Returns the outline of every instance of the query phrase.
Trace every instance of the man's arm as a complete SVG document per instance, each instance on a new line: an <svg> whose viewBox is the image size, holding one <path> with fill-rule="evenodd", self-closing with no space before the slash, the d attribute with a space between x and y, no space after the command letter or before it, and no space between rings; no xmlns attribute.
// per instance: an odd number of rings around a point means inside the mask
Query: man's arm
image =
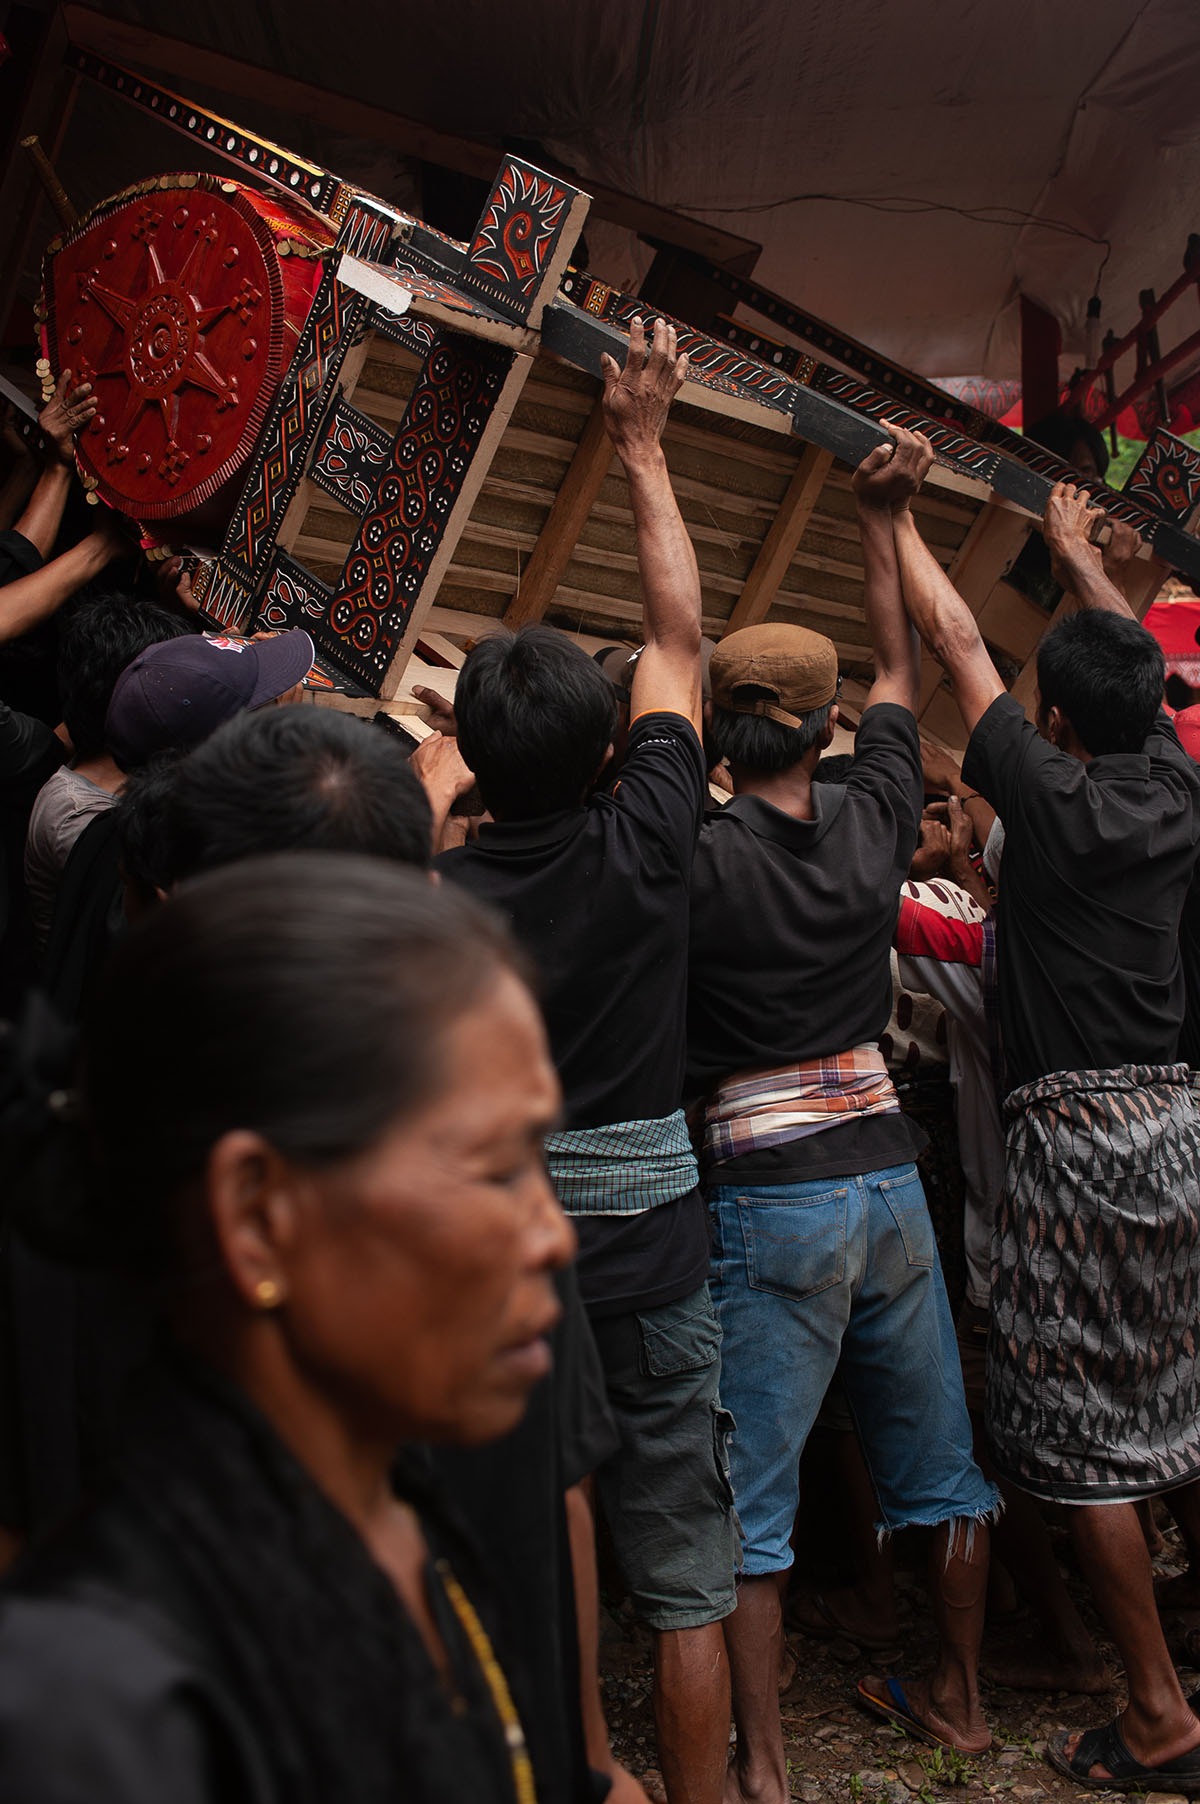
<svg viewBox="0 0 1200 1804"><path fill-rule="evenodd" d="M905 610L893 529L892 506L909 477L919 482L921 451L912 435L894 436L893 443L877 446L860 464L852 479L864 559L864 610L873 651L875 675L866 706L889 701L915 713L919 690L919 652L914 632Z"/></svg>
<svg viewBox="0 0 1200 1804"><path fill-rule="evenodd" d="M1102 551L1090 542L1090 531L1103 512L1092 507L1087 491L1067 483L1056 483L1053 488L1045 510L1043 534L1050 557L1052 573L1067 594L1075 598L1081 607L1115 612L1130 618L1135 618L1123 594L1105 571Z"/></svg>
<svg viewBox="0 0 1200 1804"><path fill-rule="evenodd" d="M898 443L913 439L918 453L896 469L898 492L892 504L893 530L907 612L925 645L949 676L955 698L969 734L995 699L1007 691L990 657L972 614L922 540L911 511L911 501L933 461L933 448L923 435L896 430Z"/></svg>
<svg viewBox="0 0 1200 1804"><path fill-rule="evenodd" d="M454 802L471 790L476 779L463 760L456 738L446 736L435 730L418 745L410 759L411 768L421 781L430 804L432 819L431 841L433 856L446 848L443 843L448 819Z"/></svg>
<svg viewBox="0 0 1200 1804"><path fill-rule="evenodd" d="M53 395L39 416L39 424L49 444L52 460L40 477L14 529L32 543L44 558L49 557L58 533L74 470L74 433L94 416L97 405L87 382L71 389L71 372L64 369Z"/></svg>
<svg viewBox="0 0 1200 1804"><path fill-rule="evenodd" d="M637 553L642 590L644 647L636 665L631 694L631 717L658 710L681 714L701 730L701 592L696 558L672 489L660 441L671 403L687 375L687 357L677 355L676 332L661 319L656 320L648 358L642 322L634 320L624 371L608 355L604 355L604 411L607 430L624 467L637 535Z"/></svg>
<svg viewBox="0 0 1200 1804"><path fill-rule="evenodd" d="M39 569L0 588L0 643L17 638L54 613L86 583L100 573L112 560L129 552L132 547L115 524L106 519L99 528L69 550Z"/></svg>

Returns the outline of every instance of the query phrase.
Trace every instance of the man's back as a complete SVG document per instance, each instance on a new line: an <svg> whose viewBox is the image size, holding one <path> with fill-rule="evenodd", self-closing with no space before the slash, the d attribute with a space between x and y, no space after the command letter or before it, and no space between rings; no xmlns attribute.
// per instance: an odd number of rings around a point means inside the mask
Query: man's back
<svg viewBox="0 0 1200 1804"><path fill-rule="evenodd" d="M565 1126L570 1129L663 1120L679 1107L684 1067L689 875L706 793L703 750L693 727L679 715L656 712L634 722L621 778L612 794L596 794L585 807L533 821L483 826L477 842L444 853L436 862L444 874L505 914L535 967L553 1057L563 1085ZM694 1189L674 1204L627 1214L579 1215L579 1285L590 1310L609 1313L656 1306L704 1282L708 1247L699 1195Z"/></svg>
<svg viewBox="0 0 1200 1804"><path fill-rule="evenodd" d="M878 1038L888 1022L892 996L889 955L898 897L916 843L923 797L918 738L913 714L891 703L867 709L858 733L853 766L844 785L813 785L814 820L800 820L752 795L736 799L710 815L701 837L693 881L687 1093L704 1091L731 1073L820 1058Z"/></svg>
<svg viewBox="0 0 1200 1804"><path fill-rule="evenodd" d="M506 914L539 975L539 995L563 1088L565 1125L571 1129L668 1115L678 1107L683 1073L689 875L706 793L703 753L696 732L681 716L663 713L646 715L634 724L621 777L613 792L594 795L586 806L536 820L484 825L477 841L444 853L437 862L442 872Z"/></svg>
<svg viewBox="0 0 1200 1804"><path fill-rule="evenodd" d="M1108 1069L1129 1064L1168 1064L1175 1059L1185 997L1177 942L1180 917L1200 844L1200 774L1162 716L1139 753L1106 753L1083 762L1042 739L1010 696L1000 696L979 721L969 745L963 776L995 805L1006 832L998 923L1001 1016L1010 1084L1015 1087L1054 1071Z"/></svg>

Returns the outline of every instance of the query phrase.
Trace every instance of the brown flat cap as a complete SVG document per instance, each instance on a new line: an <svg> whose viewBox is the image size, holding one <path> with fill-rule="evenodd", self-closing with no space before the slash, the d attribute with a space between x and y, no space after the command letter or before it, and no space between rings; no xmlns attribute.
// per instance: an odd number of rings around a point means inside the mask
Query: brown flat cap
<svg viewBox="0 0 1200 1804"><path fill-rule="evenodd" d="M838 657L833 643L825 636L796 625L770 623L738 630L723 638L712 655L710 675L713 703L732 712L762 716L794 729L800 725L800 716L833 702L838 686ZM769 695L740 693L766 690Z"/></svg>

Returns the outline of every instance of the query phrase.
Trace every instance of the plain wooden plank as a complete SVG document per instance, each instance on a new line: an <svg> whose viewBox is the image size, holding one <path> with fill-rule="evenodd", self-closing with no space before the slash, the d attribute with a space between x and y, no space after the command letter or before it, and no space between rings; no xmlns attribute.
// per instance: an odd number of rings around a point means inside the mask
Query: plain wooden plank
<svg viewBox="0 0 1200 1804"><path fill-rule="evenodd" d="M832 454L814 445L808 445L800 458L728 623L727 632L764 622L818 500L833 462Z"/></svg>

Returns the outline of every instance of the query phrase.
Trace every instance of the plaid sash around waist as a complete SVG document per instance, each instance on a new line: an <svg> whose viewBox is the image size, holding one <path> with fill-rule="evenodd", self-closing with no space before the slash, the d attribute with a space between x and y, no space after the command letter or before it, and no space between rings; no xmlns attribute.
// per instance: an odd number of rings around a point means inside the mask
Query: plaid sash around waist
<svg viewBox="0 0 1200 1804"><path fill-rule="evenodd" d="M706 1162L715 1163L803 1138L854 1117L899 1112L899 1103L883 1057L877 1045L862 1045L832 1056L731 1076L710 1095L705 1112L704 1151Z"/></svg>
<svg viewBox="0 0 1200 1804"><path fill-rule="evenodd" d="M568 1214L634 1215L679 1199L699 1187L699 1169L682 1109L669 1116L552 1133L544 1140L547 1166L562 1207Z"/></svg>

